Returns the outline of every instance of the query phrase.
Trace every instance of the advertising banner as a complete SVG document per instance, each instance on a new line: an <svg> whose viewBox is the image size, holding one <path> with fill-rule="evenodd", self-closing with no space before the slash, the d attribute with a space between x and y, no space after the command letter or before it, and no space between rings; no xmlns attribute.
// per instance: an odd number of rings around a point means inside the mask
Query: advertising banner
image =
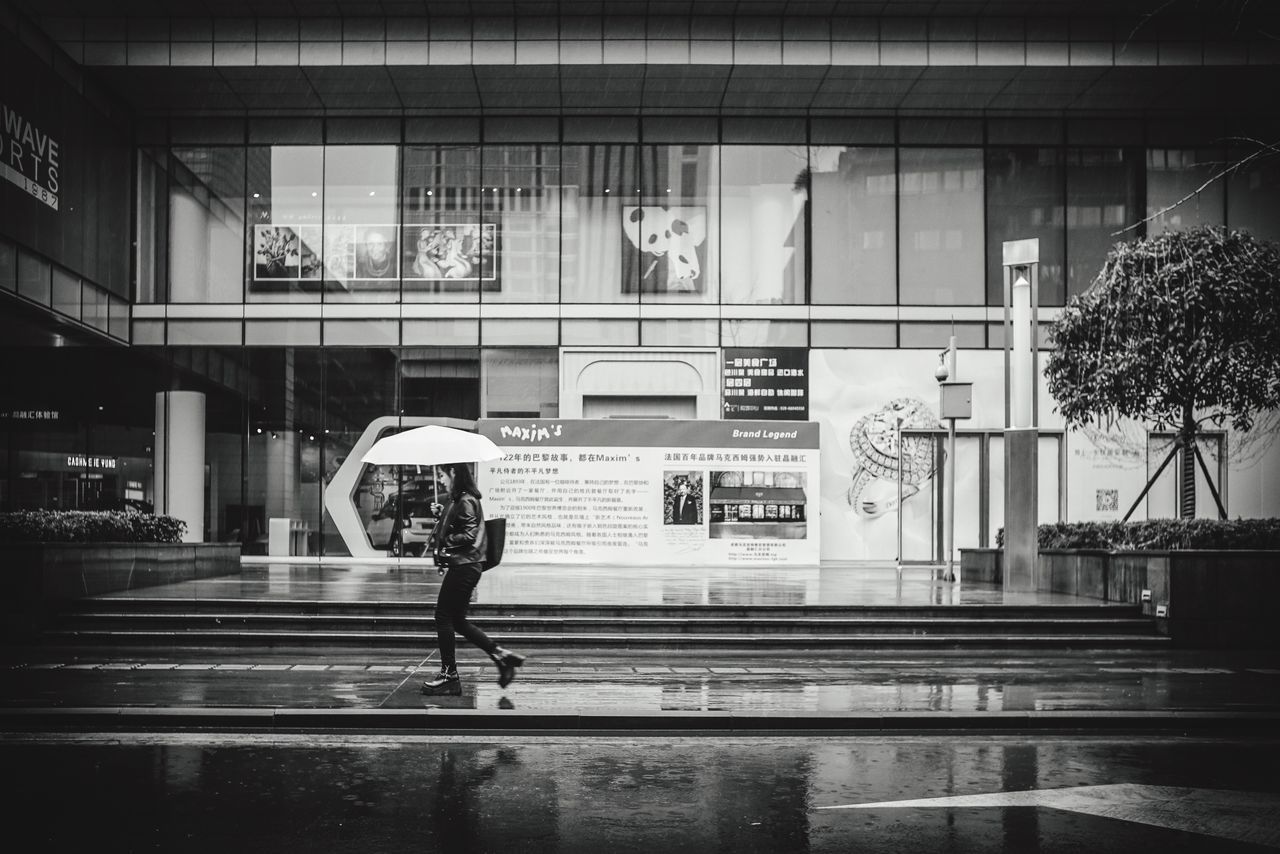
<svg viewBox="0 0 1280 854"><path fill-rule="evenodd" d="M726 347L723 352L724 418L783 420L808 421L808 350L801 348L740 348Z"/></svg>
<svg viewBox="0 0 1280 854"><path fill-rule="evenodd" d="M507 518L506 562L638 565L816 565L819 559L818 476L818 424L804 422L621 420L523 420L489 419L479 421L479 431L508 452L506 459L478 465L487 516Z"/></svg>

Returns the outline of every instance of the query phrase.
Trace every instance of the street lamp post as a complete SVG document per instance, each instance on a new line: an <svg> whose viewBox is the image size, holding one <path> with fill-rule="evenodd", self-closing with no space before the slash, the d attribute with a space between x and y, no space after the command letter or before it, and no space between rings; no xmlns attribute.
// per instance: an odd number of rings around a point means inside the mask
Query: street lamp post
<svg viewBox="0 0 1280 854"><path fill-rule="evenodd" d="M972 383L957 381L957 338L953 333L949 339L948 348L939 354L940 362L934 374L940 385L939 415L948 422L948 444L945 462L944 477L946 487L944 509L944 532L945 572L943 580L947 582L955 582L954 563L956 427L956 419L972 417Z"/></svg>
<svg viewBox="0 0 1280 854"><path fill-rule="evenodd" d="M1038 433L1037 392L1038 238L1003 243L1005 331L1004 527L1003 586L1006 592L1033 592L1035 588L1034 570L1038 554L1037 526L1038 520Z"/></svg>

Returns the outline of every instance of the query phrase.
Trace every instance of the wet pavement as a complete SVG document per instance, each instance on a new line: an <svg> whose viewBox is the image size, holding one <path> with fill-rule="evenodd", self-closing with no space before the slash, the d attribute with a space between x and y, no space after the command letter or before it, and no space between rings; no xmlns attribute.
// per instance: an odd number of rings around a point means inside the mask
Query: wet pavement
<svg viewBox="0 0 1280 854"><path fill-rule="evenodd" d="M584 718L648 716L649 725L725 727L729 715L732 727L802 727L818 721L863 726L895 716L952 718L957 726L974 725L983 717L1013 726L1039 716L1050 722L1068 715L1078 725L1106 721L1096 713L1125 715L1150 722L1195 713L1237 722L1258 718L1280 722L1280 664L1271 652L1161 650L1136 652L1046 651L1024 654L970 651L816 652L754 655L689 652L550 651L531 658L507 689L496 685L496 670L474 651L461 650L460 667L464 688L462 697L423 697L419 686L437 670L434 651L421 657L336 650L247 648L170 650L36 647L6 650L0 660L0 715L63 709L95 710L106 717L120 710L176 709L217 711L224 726L238 713L258 721L252 710L342 710L341 726L417 725L403 713L427 710L440 715L492 712L494 726L577 729Z"/></svg>
<svg viewBox="0 0 1280 854"><path fill-rule="evenodd" d="M38 851L283 851L602 852L992 852L1258 852L1280 848L1280 741L1273 739L1018 737L697 738L693 737L474 737L199 734L21 735L0 735L0 757L10 779L23 781L0 800L6 838Z"/></svg>
<svg viewBox="0 0 1280 854"><path fill-rule="evenodd" d="M475 601L488 604L770 605L867 606L1097 604L1097 600L1055 593L1006 593L1000 585L977 581L940 582L942 571L932 567L826 563L809 567L711 567L502 565L484 573ZM441 581L434 567L422 559L339 560L294 558L288 561L248 558L239 574L107 594L100 598L232 599L371 602L434 602Z"/></svg>
<svg viewBox="0 0 1280 854"><path fill-rule="evenodd" d="M1264 728L1280 722L1280 656L1272 650L1193 651L1159 646L1075 649L1050 646L1033 649L862 648L838 649L771 648L766 634L758 644L676 650L590 647L536 649L512 686L498 688L494 669L477 650L459 642L464 694L457 698L426 698L419 687L438 667L435 649L219 645L7 645L0 649L0 726L31 729L44 725L125 726L252 727L277 731L297 727L578 730L607 728L741 730L950 727L1170 728L1188 720ZM1010 597L993 584L940 582L934 569L825 565L805 568L500 567L484 575L476 599L486 604L839 605L1096 605L1098 601L1040 593ZM420 561L306 562L247 563L237 576L146 588L103 598L216 599L245 603L345 601L418 604L433 601L440 578Z"/></svg>

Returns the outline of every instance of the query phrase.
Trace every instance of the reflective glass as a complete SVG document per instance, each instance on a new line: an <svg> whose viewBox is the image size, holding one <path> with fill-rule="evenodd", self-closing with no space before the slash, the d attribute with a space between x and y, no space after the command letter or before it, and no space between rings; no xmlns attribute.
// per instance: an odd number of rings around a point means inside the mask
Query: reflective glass
<svg viewBox="0 0 1280 854"><path fill-rule="evenodd" d="M1146 216L1151 218L1147 224L1147 234L1157 234L1165 230L1179 230L1200 225L1222 225L1225 220L1225 181L1215 178L1224 168L1225 151L1218 149L1170 148L1152 148L1147 150L1146 194L1147 198Z"/></svg>
<svg viewBox="0 0 1280 854"><path fill-rule="evenodd" d="M863 148L840 146L811 147L809 173L813 202L812 304L893 304L896 300L896 275L897 269L895 151L891 148Z"/></svg>
<svg viewBox="0 0 1280 854"><path fill-rule="evenodd" d="M1262 156L1251 160L1232 173L1227 187L1228 211L1227 223L1231 229L1243 229L1252 233L1255 238L1270 240L1280 240L1280 164L1275 156ZM1254 151L1234 150L1231 154L1232 162L1238 162L1250 156Z"/></svg>
<svg viewBox="0 0 1280 854"><path fill-rule="evenodd" d="M803 146L721 146L721 302L737 304L802 304L805 300L805 215L808 192L807 153Z"/></svg>
<svg viewBox="0 0 1280 854"><path fill-rule="evenodd" d="M488 146L483 149L482 211L480 237L473 276L478 272L482 299L487 302L556 302L559 290L560 199L560 155L558 145L522 145Z"/></svg>
<svg viewBox="0 0 1280 854"><path fill-rule="evenodd" d="M984 286L983 168L982 149L972 148L921 149L902 148L899 153L900 234L900 303L904 305L938 305L983 304L986 290Z"/></svg>
<svg viewBox="0 0 1280 854"><path fill-rule="evenodd" d="M986 154L986 215L987 233L986 297L988 305L1003 306L1003 242L1034 238L1039 240L1039 304L1046 306L1064 305L1065 172L1061 148L988 148Z"/></svg>
<svg viewBox="0 0 1280 854"><path fill-rule="evenodd" d="M1067 283L1068 297L1086 290L1101 270L1108 252L1117 241L1131 239L1139 234L1138 230L1123 231L1140 218L1142 150L1118 148L1070 148L1066 150L1067 166Z"/></svg>
<svg viewBox="0 0 1280 854"><path fill-rule="evenodd" d="M337 145L324 148L324 226L323 231L325 300L333 302L395 302L399 300L400 272L402 258L397 221L397 147L390 145Z"/></svg>
<svg viewBox="0 0 1280 854"><path fill-rule="evenodd" d="M168 236L169 256L169 301L176 303L238 303L243 301L242 257L244 240L244 205L245 151L244 147L192 147L172 149L170 163Z"/></svg>
<svg viewBox="0 0 1280 854"><path fill-rule="evenodd" d="M623 226L623 209L635 210L641 206L637 145L595 145L563 146L562 151L561 301L571 303L603 303L638 302L641 253L624 250L624 245L632 246Z"/></svg>
<svg viewBox="0 0 1280 854"><path fill-rule="evenodd" d="M496 226L485 229L480 212L481 148L473 146L419 145L405 147L402 189L404 302L476 302L480 287L501 288L496 251Z"/></svg>
<svg viewBox="0 0 1280 854"><path fill-rule="evenodd" d="M322 235L323 217L324 148L317 146L250 146L247 157L249 221L252 225L247 256L249 301L319 301L325 266Z"/></svg>
<svg viewBox="0 0 1280 854"><path fill-rule="evenodd" d="M482 401L484 417L495 418L558 418L559 366L558 351L551 348L535 348L503 349L485 349L482 354Z"/></svg>
<svg viewBox="0 0 1280 854"><path fill-rule="evenodd" d="M622 216L624 269L639 273L638 283L624 282L624 291L638 290L644 302L677 303L716 303L718 292L719 270L719 228L718 147L708 145L651 145L641 147L641 196L638 206L625 206ZM630 262L632 255L638 258L638 266Z"/></svg>

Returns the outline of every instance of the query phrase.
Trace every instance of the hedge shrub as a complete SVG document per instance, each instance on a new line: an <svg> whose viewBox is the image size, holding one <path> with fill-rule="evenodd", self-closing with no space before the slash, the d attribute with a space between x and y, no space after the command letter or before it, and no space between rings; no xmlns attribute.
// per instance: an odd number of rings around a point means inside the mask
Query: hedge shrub
<svg viewBox="0 0 1280 854"><path fill-rule="evenodd" d="M1114 551L1203 549L1208 550L1280 550L1280 518L1223 520L1205 519L1158 519L1129 522L1087 522L1046 524L1038 526L1038 543L1040 549L1090 549ZM1002 527L997 534L997 547L1004 547L1004 531Z"/></svg>
<svg viewBox="0 0 1280 854"><path fill-rule="evenodd" d="M0 513L0 542L14 543L45 542L75 542L98 543L112 542L179 543L186 528L186 522L171 516L143 514L118 511L102 512L78 511L51 511L44 510Z"/></svg>

